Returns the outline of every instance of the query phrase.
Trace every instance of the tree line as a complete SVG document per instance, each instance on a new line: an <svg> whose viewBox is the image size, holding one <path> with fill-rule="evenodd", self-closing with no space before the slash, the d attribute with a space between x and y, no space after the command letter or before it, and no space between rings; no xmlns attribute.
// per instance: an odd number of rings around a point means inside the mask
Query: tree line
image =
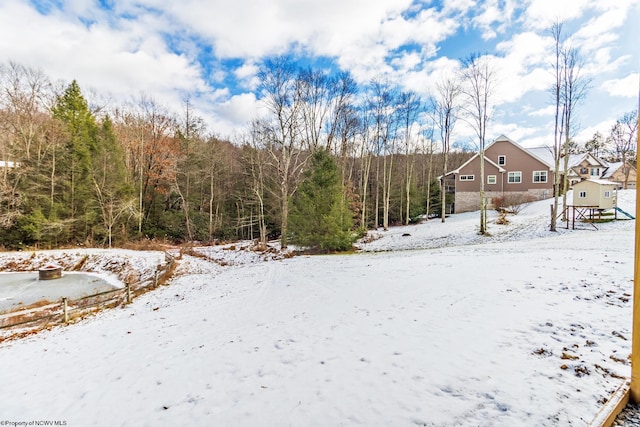
<svg viewBox="0 0 640 427"><path fill-rule="evenodd" d="M266 113L256 118L232 140L218 137L195 112L190 100L185 98L181 111L172 111L145 94L120 105L101 104L98 93L84 94L76 80L68 84L53 82L42 72L11 62L0 66L0 242L6 248L35 247L49 248L66 245L111 246L146 240L164 240L177 243L253 239L264 248L269 240L278 238L283 249L291 242L324 250L345 249L367 229L409 223L426 215L440 217L443 222L453 202L438 178L468 160L472 153L451 147L456 123L461 118L474 131L480 159L480 234L486 233L483 159L487 127L492 118L497 80L495 63L492 56L473 54L460 61L458 72L443 77L427 100L379 78L359 86L348 72L335 72L301 67L291 58L284 56L265 60L258 73L259 97ZM590 81L582 74L582 60L563 34L561 22L550 28L555 50L551 99L556 108L553 149L556 178L566 176L568 154L576 148L573 114L587 92ZM618 119L607 138L596 134L584 147L597 155L608 149L609 159L635 162L634 138L637 133L637 110ZM554 206L565 192L567 183L555 183Z"/></svg>
<svg viewBox="0 0 640 427"><path fill-rule="evenodd" d="M67 84L54 83L42 72L12 62L0 66L0 239L5 248L39 247L44 248L72 245L109 246L149 239L181 242L254 239L264 246L269 239L279 238L284 248L292 238L294 242L305 241L310 217L323 213L325 225L349 241L368 228L409 223L426 214L439 214L442 200L437 178L443 169L443 155L435 145L426 102L412 92L404 92L385 81L374 81L360 88L348 73L336 74L298 67L290 58L282 57L266 61L259 74L261 95L268 114L256 120L232 140L217 137L194 112L191 102L185 99L181 112L172 111L144 95L118 106L100 105L97 94L84 94L77 80ZM324 196L325 204L310 212L300 200L314 201L313 182L325 184L315 190L333 192ZM459 166L471 153L456 150L450 154L449 166ZM323 249L344 248L344 243L313 243ZM326 227L315 234L326 234Z"/></svg>

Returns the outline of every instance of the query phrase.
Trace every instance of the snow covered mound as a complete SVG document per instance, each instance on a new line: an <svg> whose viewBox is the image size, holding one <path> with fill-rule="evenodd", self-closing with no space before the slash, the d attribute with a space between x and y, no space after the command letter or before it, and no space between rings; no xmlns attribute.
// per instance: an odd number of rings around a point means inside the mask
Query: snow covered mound
<svg viewBox="0 0 640 427"><path fill-rule="evenodd" d="M222 245L199 247L192 248L185 253L197 256L201 256L222 266L238 266L250 264L258 262L280 260L293 256L293 252L290 250L281 251L279 242L269 242L266 248L260 248L251 241L241 241L239 242Z"/></svg>
<svg viewBox="0 0 640 427"><path fill-rule="evenodd" d="M0 271L35 271L51 264L60 266L66 271L77 271L101 273L108 273L114 275L123 283L134 283L153 278L158 266L166 263L164 251L139 251L116 249L65 249L61 250L25 252L12 252L0 253Z"/></svg>

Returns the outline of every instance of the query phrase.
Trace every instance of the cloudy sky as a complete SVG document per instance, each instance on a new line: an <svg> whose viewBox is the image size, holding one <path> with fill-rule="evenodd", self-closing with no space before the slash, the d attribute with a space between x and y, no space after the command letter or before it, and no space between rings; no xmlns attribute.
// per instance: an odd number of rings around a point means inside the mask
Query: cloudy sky
<svg viewBox="0 0 640 427"><path fill-rule="evenodd" d="M640 0L327 0L319 1L297 0L1 0L0 5L0 58L43 71L50 78L67 82L76 79L85 92L93 90L112 99L114 104L143 94L179 113L187 96L216 135L227 136L245 128L247 122L260 113L260 100L255 96L256 74L264 58L289 53L307 64L350 71L359 84L383 77L397 83L404 90L412 90L426 97L438 79L455 68L458 60L476 52L493 55L499 71L499 84L494 99L496 104L488 139L504 134L526 146L548 145L552 130L549 89L551 82L552 41L548 29L555 20L565 21L564 31L586 60L582 73L592 81L588 95L577 111L577 142L584 142L597 130L605 134L619 115L637 108L640 59ZM472 140L461 127L459 140Z"/></svg>

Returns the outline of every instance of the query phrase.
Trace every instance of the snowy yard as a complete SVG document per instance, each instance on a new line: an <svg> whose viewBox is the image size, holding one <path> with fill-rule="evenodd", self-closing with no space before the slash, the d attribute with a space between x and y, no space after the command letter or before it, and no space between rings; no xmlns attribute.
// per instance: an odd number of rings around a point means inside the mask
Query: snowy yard
<svg viewBox="0 0 640 427"><path fill-rule="evenodd" d="M65 420L68 426L157 426L161 425L280 426L587 426L612 392L630 375L631 305L635 221L620 221L574 230L547 231L550 200L529 205L507 225L489 224L490 237L477 236L478 213L461 214L427 223L374 232L377 238L352 255L308 256L269 260L245 249L200 248L217 262L185 255L171 284L141 297L125 308L110 310L67 327L58 327L28 338L0 343L3 385L0 389L0 419L4 421ZM628 212L635 212L635 191L621 191L618 205Z"/></svg>

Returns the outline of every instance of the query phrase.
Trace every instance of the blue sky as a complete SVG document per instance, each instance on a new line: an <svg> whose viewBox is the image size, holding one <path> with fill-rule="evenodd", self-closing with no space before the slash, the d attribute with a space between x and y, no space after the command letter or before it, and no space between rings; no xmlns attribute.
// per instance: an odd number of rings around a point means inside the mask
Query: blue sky
<svg viewBox="0 0 640 427"><path fill-rule="evenodd" d="M68 82L75 78L86 93L92 90L111 100L113 106L144 93L174 112L181 112L186 95L216 135L230 136L245 129L249 121L261 112L260 101L256 96L257 74L261 62L272 55L291 54L308 64L349 71L363 85L375 78L387 78L404 90L412 90L426 98L438 80L455 70L458 60L476 51L494 56L499 72L494 114L487 135L491 139L504 134L526 146L540 146L552 142L552 118L548 90L553 80L548 68L552 60L552 41L547 30L555 20L565 21L565 32L586 59L583 72L592 82L586 100L578 107L576 139L582 143L597 130L606 135L617 117L638 107L640 0L439 0L330 0L316 1L292 0L183 0L176 2L160 0L5 0L0 3L0 58L41 70L52 79ZM472 131L460 124L456 138L463 142L473 140Z"/></svg>

